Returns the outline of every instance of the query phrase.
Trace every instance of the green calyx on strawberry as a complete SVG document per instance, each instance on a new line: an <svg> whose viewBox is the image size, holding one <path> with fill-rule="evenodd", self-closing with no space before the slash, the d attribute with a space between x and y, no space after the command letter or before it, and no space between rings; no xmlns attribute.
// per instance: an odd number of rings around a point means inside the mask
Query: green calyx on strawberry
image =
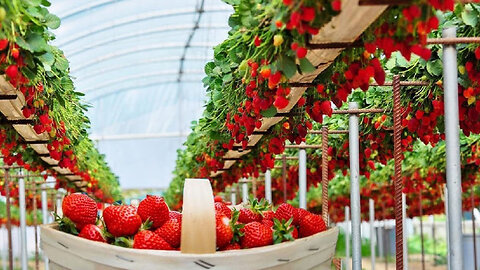
<svg viewBox="0 0 480 270"><path fill-rule="evenodd" d="M287 222L283 220L281 221L275 218L273 221L274 225L273 226L273 240L274 244L278 244L287 241L293 241L298 238L298 232L296 228L292 223L294 218L290 218Z"/></svg>
<svg viewBox="0 0 480 270"><path fill-rule="evenodd" d="M240 213L238 210L234 209L232 212L232 217L230 221L230 226L232 230L233 236L231 242L232 243L239 243L241 238L244 234L242 230L244 228L245 224L239 223L238 221Z"/></svg>
<svg viewBox="0 0 480 270"><path fill-rule="evenodd" d="M266 211L271 210L271 207L269 203L265 199L261 199L259 202L256 198L249 200L249 204L247 207L243 208L240 209L239 222L244 223L246 224L251 222L256 221L260 222L262 219L262 213Z"/></svg>
<svg viewBox="0 0 480 270"><path fill-rule="evenodd" d="M65 217L61 217L59 216L55 213L53 213L54 217L55 217L55 221L59 226L59 230L70 234L76 235L80 234L79 233L74 222L70 219L64 216Z"/></svg>

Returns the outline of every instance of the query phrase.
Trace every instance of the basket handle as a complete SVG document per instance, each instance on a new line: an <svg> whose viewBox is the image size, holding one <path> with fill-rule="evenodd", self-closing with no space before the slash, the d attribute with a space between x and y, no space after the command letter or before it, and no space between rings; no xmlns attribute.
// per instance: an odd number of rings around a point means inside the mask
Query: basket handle
<svg viewBox="0 0 480 270"><path fill-rule="evenodd" d="M213 193L209 179L186 179L184 184L183 201L181 240L181 253L188 253L200 254L211 253L215 253L216 249L216 226L214 202L213 197Z"/></svg>

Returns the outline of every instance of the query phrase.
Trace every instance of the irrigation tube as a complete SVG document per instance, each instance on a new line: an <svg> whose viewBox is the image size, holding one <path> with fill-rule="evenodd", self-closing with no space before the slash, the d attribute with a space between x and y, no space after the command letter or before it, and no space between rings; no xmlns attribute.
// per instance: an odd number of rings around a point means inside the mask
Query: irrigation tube
<svg viewBox="0 0 480 270"><path fill-rule="evenodd" d="M272 203L272 199L271 182L271 172L268 168L265 173L265 199L270 203Z"/></svg>
<svg viewBox="0 0 480 270"><path fill-rule="evenodd" d="M22 270L26 270L28 269L27 260L27 250L26 227L26 213L25 190L25 181L23 177L19 177L21 178L18 178L19 192L20 224L20 228L21 250L21 266ZM23 175L23 171L20 171L20 175Z"/></svg>
<svg viewBox="0 0 480 270"><path fill-rule="evenodd" d="M461 223L462 219L461 182L460 159L459 134L458 95L457 53L455 45L443 45L443 77L444 93L446 152L446 179L448 191L448 215L447 217L449 225L448 229L449 231L448 251L450 266L450 270L459 270L463 269L462 252L462 230ZM442 38L456 38L456 27L450 27L443 30Z"/></svg>
<svg viewBox="0 0 480 270"><path fill-rule="evenodd" d="M307 204L306 195L307 189L306 187L307 183L307 179L306 169L307 171L306 162L306 150L302 147L299 151L299 207L305 209L307 209ZM306 144L302 142L302 146Z"/></svg>
<svg viewBox="0 0 480 270"><path fill-rule="evenodd" d="M359 134L358 115L354 114L349 114L349 146L350 168L350 195L351 201L350 205L351 209L352 231L352 270L362 270L361 251L361 234L360 221L361 223L360 214L361 210L360 205L359 170ZM358 102L350 102L349 105L350 110L358 109Z"/></svg>

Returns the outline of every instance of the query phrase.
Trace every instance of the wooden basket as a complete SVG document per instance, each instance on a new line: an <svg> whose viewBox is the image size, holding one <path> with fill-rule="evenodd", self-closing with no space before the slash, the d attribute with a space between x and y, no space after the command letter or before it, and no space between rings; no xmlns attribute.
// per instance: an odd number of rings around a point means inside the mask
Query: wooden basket
<svg viewBox="0 0 480 270"><path fill-rule="evenodd" d="M331 262L334 255L338 234L338 228L333 228L306 238L280 244L250 249L215 252L215 223L212 191L208 180L194 179L187 179L185 183L182 228L181 251L142 250L125 248L88 240L59 231L55 224L41 226L41 247L50 260L50 269L139 269L143 270L150 269L265 269L331 269Z"/></svg>

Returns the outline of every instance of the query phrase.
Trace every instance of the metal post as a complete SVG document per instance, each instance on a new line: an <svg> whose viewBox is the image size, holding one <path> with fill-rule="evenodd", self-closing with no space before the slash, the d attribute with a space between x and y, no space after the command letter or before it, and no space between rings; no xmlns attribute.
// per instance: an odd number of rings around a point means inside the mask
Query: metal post
<svg viewBox="0 0 480 270"><path fill-rule="evenodd" d="M25 191L25 182L23 177L19 177L18 179L19 191L19 200L20 222L20 229L21 251L21 266L22 270L27 270L28 268L27 259L28 253L27 255L27 250L26 227L26 214ZM23 176L23 171L20 171L19 174Z"/></svg>
<svg viewBox="0 0 480 270"><path fill-rule="evenodd" d="M407 234L405 230L403 230L403 268L404 270L408 270L408 241ZM406 224L407 215L406 212L406 194L404 193L402 193L402 210L403 224Z"/></svg>
<svg viewBox="0 0 480 270"><path fill-rule="evenodd" d="M349 270L351 262L350 261L350 208L351 207L347 206L345 208L345 224L346 222L345 231L345 240L346 246L345 244L346 249L346 253L345 251L346 257L346 263L345 261L346 270Z"/></svg>
<svg viewBox="0 0 480 270"><path fill-rule="evenodd" d="M375 219L374 201L373 199L369 199L369 207L370 235L370 239L371 259L371 269L374 270L375 270L375 239L375 229L374 225Z"/></svg>
<svg viewBox="0 0 480 270"><path fill-rule="evenodd" d="M7 227L8 248L8 252L9 270L13 270L13 256L12 237L11 216L11 208L10 197L9 176L9 169L5 169L5 185L6 201Z"/></svg>
<svg viewBox="0 0 480 270"><path fill-rule="evenodd" d="M246 182L242 182L242 202L244 203L248 203L248 183Z"/></svg>
<svg viewBox="0 0 480 270"><path fill-rule="evenodd" d="M322 167L321 165L322 171L322 216L323 218L326 223L327 227L329 226L329 216L328 212L329 208L328 189L328 184L329 180L328 175L328 158L329 160L328 151L328 128L329 127L326 126L322 127Z"/></svg>
<svg viewBox="0 0 480 270"><path fill-rule="evenodd" d="M361 251L361 238L360 221L361 223L360 214L360 199L359 176L359 134L358 115L354 114L349 114L349 146L350 168L350 195L351 201L350 205L351 209L352 231L352 270L362 270ZM349 109L358 109L358 102L349 102Z"/></svg>
<svg viewBox="0 0 480 270"><path fill-rule="evenodd" d="M463 269L462 234L461 219L462 221L462 203L461 198L462 194L461 183L460 158L459 136L458 93L457 54L455 45L443 45L443 72L445 124L446 160L446 179L448 190L448 206L449 214L447 218L449 225L449 231L450 235L448 245L451 270ZM443 38L452 38L456 37L456 27L443 28Z"/></svg>
<svg viewBox="0 0 480 270"><path fill-rule="evenodd" d="M419 195L419 203L420 217L419 215L420 223L420 228L421 246L421 256L422 270L425 270L425 260L424 243L423 224L423 213L422 194L422 190L420 190Z"/></svg>
<svg viewBox="0 0 480 270"><path fill-rule="evenodd" d="M46 188L47 186L46 184L42 184L41 187L42 187L41 196L42 217L42 223L44 224L48 224L48 200ZM48 270L49 264L48 258L47 258L45 253L43 253L44 266L45 270Z"/></svg>
<svg viewBox="0 0 480 270"><path fill-rule="evenodd" d="M307 209L307 201L306 197L307 187L307 179L306 154L306 150L303 148L299 150L299 203L299 207L305 209ZM302 145L306 145L302 142L301 146Z"/></svg>
<svg viewBox="0 0 480 270"><path fill-rule="evenodd" d="M402 128L401 124L402 118L401 100L400 93L400 78L398 74L393 77L393 103L394 137L394 169L395 215L395 231L396 239L395 237L396 251L396 269L403 269L403 249L403 227L402 196L403 184L401 175L402 167L402 157L401 138Z"/></svg>
<svg viewBox="0 0 480 270"><path fill-rule="evenodd" d="M379 222L379 226L377 229L377 233L378 239L377 244L378 242L378 254L380 258L383 258L384 256L384 247L383 230L383 225L384 221L382 220L383 221Z"/></svg>
<svg viewBox="0 0 480 270"><path fill-rule="evenodd" d="M256 180L258 180L254 177L253 176L251 180L252 186L252 190L253 198L257 198L257 185Z"/></svg>
<svg viewBox="0 0 480 270"><path fill-rule="evenodd" d="M444 200L445 214L448 218L449 216L449 211L447 197L448 199L448 189L446 185L445 184L444 191ZM447 243L450 243L449 223L448 219L446 219L446 220L446 233ZM447 269L451 270L450 266L451 264L450 259L451 258L447 257Z"/></svg>
<svg viewBox="0 0 480 270"><path fill-rule="evenodd" d="M478 269L477 264L477 257L476 238L476 228L474 212L475 207L474 198L474 187L472 184L471 189L471 205L472 223L472 227L473 245L474 263L474 269Z"/></svg>
<svg viewBox="0 0 480 270"><path fill-rule="evenodd" d="M286 156L284 153L282 156L282 174L283 192L283 202L286 202L287 200L287 171Z"/></svg>
<svg viewBox="0 0 480 270"><path fill-rule="evenodd" d="M236 190L232 185L231 190L231 201L232 205L236 205L237 201L236 200Z"/></svg>
<svg viewBox="0 0 480 270"><path fill-rule="evenodd" d="M36 185L35 180L34 178L32 187L33 197L33 220L34 234L35 254L35 269L38 270L39 268L39 257L38 240L38 236L37 217L37 200Z"/></svg>
<svg viewBox="0 0 480 270"><path fill-rule="evenodd" d="M272 203L272 199L271 182L271 172L268 168L265 173L265 196L266 200L270 203Z"/></svg>
<svg viewBox="0 0 480 270"><path fill-rule="evenodd" d="M56 196L56 206L55 210L57 215L62 216L63 216L62 206L63 192L60 190L58 190Z"/></svg>

